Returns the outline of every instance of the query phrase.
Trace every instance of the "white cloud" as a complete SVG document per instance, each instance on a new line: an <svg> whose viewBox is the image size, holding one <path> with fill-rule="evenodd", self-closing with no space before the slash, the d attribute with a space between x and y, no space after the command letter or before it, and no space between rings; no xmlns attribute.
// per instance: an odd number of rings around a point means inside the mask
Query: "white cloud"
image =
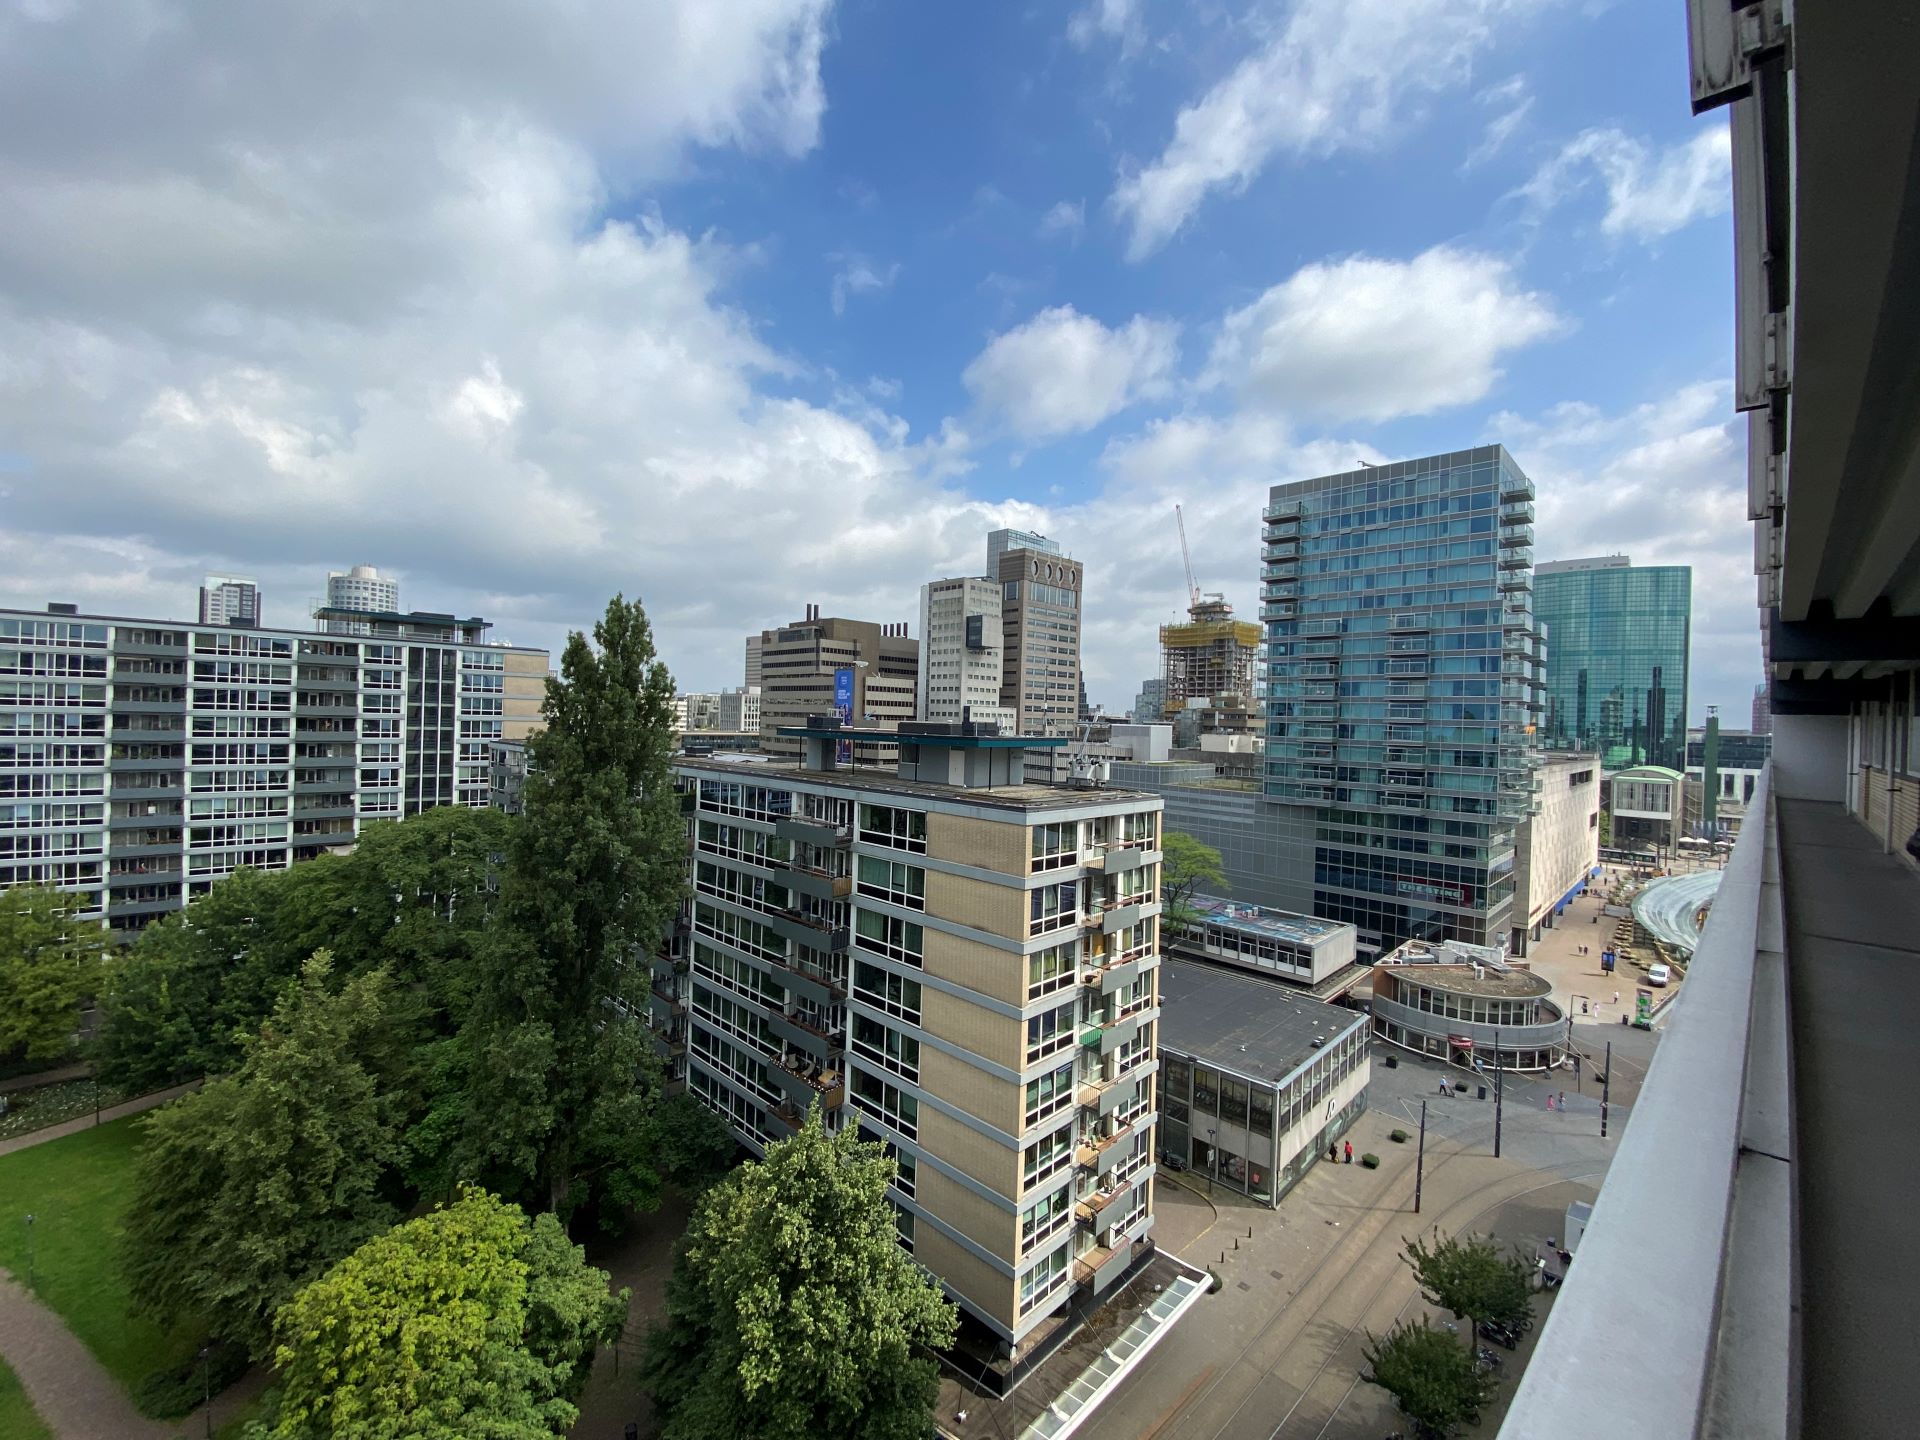
<svg viewBox="0 0 1920 1440"><path fill-rule="evenodd" d="M1537 562L1625 552L1638 564L1678 564L1694 568L1690 720L1698 724L1710 702L1741 718L1760 668L1750 525L1746 518L1744 425L1732 409L1730 391L1723 380L1684 385L1660 399L1612 413L1586 402L1564 402L1533 418L1502 411L1489 420L1486 438L1504 442L1537 484Z"/></svg>
<svg viewBox="0 0 1920 1440"><path fill-rule="evenodd" d="M1038 226L1037 233L1041 239L1064 237L1077 244L1084 230L1085 220L1085 207L1084 200L1070 202L1063 199L1048 210Z"/></svg>
<svg viewBox="0 0 1920 1440"><path fill-rule="evenodd" d="M1325 420L1381 420L1425 413L1482 399L1498 379L1503 355L1555 333L1562 325L1547 297L1523 288L1506 262L1489 255L1442 246L1403 261L1358 256L1308 265L1223 319L1202 382L1235 390L1244 402L1268 405L1288 414Z"/></svg>
<svg viewBox="0 0 1920 1440"><path fill-rule="evenodd" d="M1658 152L1646 142L1611 127L1582 132L1540 168L1520 193L1540 214L1571 199L1597 177L1606 190L1607 206L1601 228L1607 235L1649 241L1674 232L1699 219L1724 212L1730 204L1730 137L1724 121L1715 121L1689 139Z"/></svg>
<svg viewBox="0 0 1920 1440"><path fill-rule="evenodd" d="M1172 139L1157 160L1121 177L1110 202L1131 227L1129 257L1138 260L1155 251L1184 226L1212 190L1242 191L1276 153L1305 156L1380 145L1426 99L1470 81L1472 65L1518 18L1547 0L1300 0L1283 24L1202 97L1180 111Z"/></svg>
<svg viewBox="0 0 1920 1440"><path fill-rule="evenodd" d="M1497 111L1487 123L1480 142L1461 164L1462 172L1478 168L1503 150L1532 110L1535 99L1524 76L1515 76L1481 92L1476 98L1482 106L1497 107Z"/></svg>
<svg viewBox="0 0 1920 1440"><path fill-rule="evenodd" d="M1177 357L1177 324L1138 316L1114 330L1066 305L1041 311L1022 325L995 337L967 368L962 379L979 406L1025 440L1044 440L1092 428L1138 400L1166 394Z"/></svg>
<svg viewBox="0 0 1920 1440"><path fill-rule="evenodd" d="M1147 39L1140 0L1090 0L1069 19L1067 32L1069 39L1077 48L1088 49L1099 40L1106 39L1118 43L1122 60L1132 59L1144 46Z"/></svg>
<svg viewBox="0 0 1920 1440"><path fill-rule="evenodd" d="M892 287L902 267L896 262L881 269L865 256L848 253L828 257L840 266L832 280L830 290L831 307L836 315L843 315L848 298L853 295L882 292Z"/></svg>

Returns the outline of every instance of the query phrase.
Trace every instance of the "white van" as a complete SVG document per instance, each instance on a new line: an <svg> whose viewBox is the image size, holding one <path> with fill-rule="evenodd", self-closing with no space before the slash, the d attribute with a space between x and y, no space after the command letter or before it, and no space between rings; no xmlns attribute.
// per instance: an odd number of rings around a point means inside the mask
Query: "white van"
<svg viewBox="0 0 1920 1440"><path fill-rule="evenodd" d="M1664 963L1656 963L1649 968L1647 979L1650 985L1663 987L1669 984L1671 977L1670 967Z"/></svg>

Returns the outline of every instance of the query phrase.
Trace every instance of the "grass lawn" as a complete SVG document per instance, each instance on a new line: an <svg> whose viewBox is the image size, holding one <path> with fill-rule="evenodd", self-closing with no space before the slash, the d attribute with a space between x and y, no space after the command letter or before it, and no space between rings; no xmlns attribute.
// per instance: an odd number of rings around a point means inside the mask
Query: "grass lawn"
<svg viewBox="0 0 1920 1440"><path fill-rule="evenodd" d="M25 1215L32 1212L36 1291L129 1393L155 1369L182 1363L204 1340L199 1327L167 1328L129 1315L127 1291L120 1267L122 1223L144 1116L133 1116L0 1157L0 1263L24 1284L27 1280ZM14 1432L0 1424L0 1435Z"/></svg>
<svg viewBox="0 0 1920 1440"><path fill-rule="evenodd" d="M4 1363L0 1361L0 1434L12 1440L52 1440L51 1433L42 1422L29 1401L16 1376Z"/></svg>

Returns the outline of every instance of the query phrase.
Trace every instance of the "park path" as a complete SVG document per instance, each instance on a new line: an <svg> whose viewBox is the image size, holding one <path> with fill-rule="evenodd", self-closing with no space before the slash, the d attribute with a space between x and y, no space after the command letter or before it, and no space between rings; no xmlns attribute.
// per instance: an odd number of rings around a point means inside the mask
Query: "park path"
<svg viewBox="0 0 1920 1440"><path fill-rule="evenodd" d="M0 1269L0 1356L15 1373L39 1415L58 1440L168 1440L205 1433L206 1420L199 1408L183 1419L167 1422L141 1416L124 1390L57 1315L23 1287L4 1269ZM0 1156L57 1139L97 1124L150 1110L197 1089L200 1080L104 1108L98 1119L85 1116L0 1142ZM267 1371L259 1366L212 1401L212 1428L219 1428L252 1402L267 1385Z"/></svg>
<svg viewBox="0 0 1920 1440"><path fill-rule="evenodd" d="M42 1128L0 1142L1 1156L67 1136L103 1123L146 1111L198 1089L202 1081L196 1080L104 1108L97 1117L81 1117Z"/></svg>

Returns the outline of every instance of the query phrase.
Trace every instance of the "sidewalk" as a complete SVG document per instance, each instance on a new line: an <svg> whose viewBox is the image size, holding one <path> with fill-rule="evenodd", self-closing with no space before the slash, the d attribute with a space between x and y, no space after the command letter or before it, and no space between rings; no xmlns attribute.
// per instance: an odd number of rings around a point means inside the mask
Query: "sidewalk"
<svg viewBox="0 0 1920 1440"><path fill-rule="evenodd" d="M203 1082L196 1080L179 1086L138 1097L103 1109L96 1118L83 1116L0 1142L0 1157L8 1154L70 1135L106 1122L150 1110L198 1089Z"/></svg>

